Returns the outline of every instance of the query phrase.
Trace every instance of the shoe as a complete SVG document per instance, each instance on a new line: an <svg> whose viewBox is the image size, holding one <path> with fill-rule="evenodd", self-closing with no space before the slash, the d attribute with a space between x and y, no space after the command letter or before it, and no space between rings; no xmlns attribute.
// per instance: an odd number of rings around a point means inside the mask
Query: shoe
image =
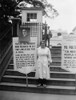
<svg viewBox="0 0 76 100"><path fill-rule="evenodd" d="M43 87L46 88L48 86L45 84L43 84Z"/></svg>

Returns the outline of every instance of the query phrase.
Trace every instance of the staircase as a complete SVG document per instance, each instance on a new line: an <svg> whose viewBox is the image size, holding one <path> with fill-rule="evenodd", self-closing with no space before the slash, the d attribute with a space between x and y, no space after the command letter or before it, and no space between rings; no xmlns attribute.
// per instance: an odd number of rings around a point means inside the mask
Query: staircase
<svg viewBox="0 0 76 100"><path fill-rule="evenodd" d="M28 88L27 85L26 75L16 71L14 71L13 58L11 58L11 60L2 78L0 85L0 90L12 91L25 92L41 93L53 94L57 94L74 95L76 94L76 85L75 78L75 74L68 72L65 70L64 70L60 67L61 65L61 47L52 47L51 51L52 53L52 57L53 61L50 66L50 78L51 79L47 80L47 86L46 88L40 87L39 88L36 86L37 82L37 79L35 77L35 71L28 74Z"/></svg>

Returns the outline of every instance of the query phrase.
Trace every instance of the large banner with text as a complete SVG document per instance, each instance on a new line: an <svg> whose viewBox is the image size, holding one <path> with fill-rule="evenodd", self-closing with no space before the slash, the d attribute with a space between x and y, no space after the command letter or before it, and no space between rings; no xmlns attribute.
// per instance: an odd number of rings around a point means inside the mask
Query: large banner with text
<svg viewBox="0 0 76 100"><path fill-rule="evenodd" d="M19 38L17 37L15 38L13 38L13 54L14 66L14 70L18 71L22 73L27 74L34 70L36 66L36 55L37 43L33 41L34 42L24 43L26 44L22 43L23 44L19 43Z"/></svg>
<svg viewBox="0 0 76 100"><path fill-rule="evenodd" d="M66 35L63 37L62 48L62 62L61 60L62 64L61 67L64 69L73 73L76 73L76 35Z"/></svg>

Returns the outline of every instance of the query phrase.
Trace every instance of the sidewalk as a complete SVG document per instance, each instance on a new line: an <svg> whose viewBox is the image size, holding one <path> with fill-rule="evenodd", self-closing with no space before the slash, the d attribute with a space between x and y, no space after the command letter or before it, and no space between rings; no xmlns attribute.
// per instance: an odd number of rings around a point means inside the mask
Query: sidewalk
<svg viewBox="0 0 76 100"><path fill-rule="evenodd" d="M0 100L76 100L76 95L60 95L46 94L36 94L38 93L34 94L36 93L30 93L20 92L16 92L8 91L10 92L6 91L0 91Z"/></svg>

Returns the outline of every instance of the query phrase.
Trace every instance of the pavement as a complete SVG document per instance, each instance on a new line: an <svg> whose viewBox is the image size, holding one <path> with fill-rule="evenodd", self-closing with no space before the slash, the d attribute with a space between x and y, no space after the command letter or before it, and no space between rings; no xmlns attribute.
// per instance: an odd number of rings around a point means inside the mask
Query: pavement
<svg viewBox="0 0 76 100"><path fill-rule="evenodd" d="M76 100L76 95L60 95L46 94L32 93L20 92L5 91L4 91L0 91L0 100Z"/></svg>

